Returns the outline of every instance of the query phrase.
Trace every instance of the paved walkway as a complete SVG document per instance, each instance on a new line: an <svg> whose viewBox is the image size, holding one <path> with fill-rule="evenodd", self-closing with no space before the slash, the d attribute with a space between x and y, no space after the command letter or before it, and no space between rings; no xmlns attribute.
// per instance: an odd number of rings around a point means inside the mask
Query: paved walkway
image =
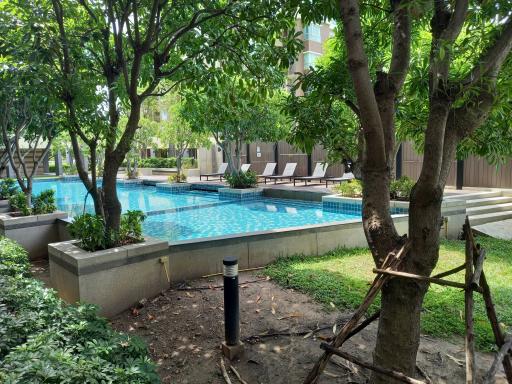
<svg viewBox="0 0 512 384"><path fill-rule="evenodd" d="M473 227L473 230L479 233L490 236L496 238L507 240L512 240L512 219L495 222L478 225Z"/></svg>

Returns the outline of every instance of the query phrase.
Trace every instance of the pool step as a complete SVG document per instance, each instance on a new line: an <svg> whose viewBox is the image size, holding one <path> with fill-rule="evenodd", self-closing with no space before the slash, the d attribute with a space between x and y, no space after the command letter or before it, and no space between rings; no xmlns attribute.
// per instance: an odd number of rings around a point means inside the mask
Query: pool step
<svg viewBox="0 0 512 384"><path fill-rule="evenodd" d="M476 207L494 205L498 205L506 203L511 203L512 201L512 197L510 196L497 196L493 197L489 197L487 198L475 199L467 200L466 203L468 208L472 208Z"/></svg>
<svg viewBox="0 0 512 384"><path fill-rule="evenodd" d="M498 204L486 205L467 208L467 214L471 216L472 215L476 215L496 212L511 211L512 211L512 202L506 202L508 203Z"/></svg>
<svg viewBox="0 0 512 384"><path fill-rule="evenodd" d="M462 193L458 195L452 195L446 196L445 195L444 200L453 200L451 199L468 201L475 200L484 199L503 196L502 195L502 191L497 190L495 191L484 191L468 193Z"/></svg>
<svg viewBox="0 0 512 384"><path fill-rule="evenodd" d="M508 219L512 219L512 210L504 211L472 215L469 216L469 220L472 226L474 226L489 223Z"/></svg>

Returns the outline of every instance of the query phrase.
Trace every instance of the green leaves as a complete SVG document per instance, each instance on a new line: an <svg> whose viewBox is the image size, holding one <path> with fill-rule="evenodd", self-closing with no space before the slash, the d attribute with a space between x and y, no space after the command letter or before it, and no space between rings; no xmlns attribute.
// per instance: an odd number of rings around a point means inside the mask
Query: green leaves
<svg viewBox="0 0 512 384"><path fill-rule="evenodd" d="M5 383L104 383L123 384L128 383L151 384L160 382L153 363L149 360L146 345L139 339L113 331L106 320L97 316L95 307L90 305L66 305L57 296L55 292L44 287L41 282L29 277L30 264L25 250L11 240L0 238L0 382Z"/></svg>

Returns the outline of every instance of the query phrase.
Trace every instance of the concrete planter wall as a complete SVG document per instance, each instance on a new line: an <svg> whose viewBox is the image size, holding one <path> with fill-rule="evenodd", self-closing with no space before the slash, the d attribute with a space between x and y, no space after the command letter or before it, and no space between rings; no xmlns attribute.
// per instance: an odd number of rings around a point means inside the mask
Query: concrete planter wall
<svg viewBox="0 0 512 384"><path fill-rule="evenodd" d="M249 188L243 189L227 188L223 188L219 190L219 198L222 200L234 200L245 201L261 199L263 196L263 188Z"/></svg>
<svg viewBox="0 0 512 384"><path fill-rule="evenodd" d="M30 260L42 258L47 256L47 244L52 242L59 241L58 220L67 218L67 213L58 211L51 214L36 215L26 216L14 217L7 213L0 214L0 234L18 242L28 252Z"/></svg>
<svg viewBox="0 0 512 384"><path fill-rule="evenodd" d="M8 200L0 200L0 213L5 213L10 211L10 207L9 202Z"/></svg>
<svg viewBox="0 0 512 384"><path fill-rule="evenodd" d="M95 252L87 252L78 247L76 240L67 241L48 245L50 273L52 287L56 289L61 297L68 302L73 303L79 301L98 305L100 313L105 316L113 316L131 307L142 299L156 296L162 291L169 288L169 281L167 275L169 273L168 258L163 256L168 253L168 242L150 238L146 238L144 242Z"/></svg>

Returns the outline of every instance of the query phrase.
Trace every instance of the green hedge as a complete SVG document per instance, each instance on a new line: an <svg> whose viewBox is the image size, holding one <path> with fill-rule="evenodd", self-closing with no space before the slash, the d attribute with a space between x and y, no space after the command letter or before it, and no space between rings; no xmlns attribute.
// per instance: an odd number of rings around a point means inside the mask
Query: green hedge
<svg viewBox="0 0 512 384"><path fill-rule="evenodd" d="M176 168L176 158L172 157L166 158L153 157L151 158L140 159L138 162L138 167L143 168ZM192 158L182 158L182 168L192 168L196 166L196 161Z"/></svg>
<svg viewBox="0 0 512 384"><path fill-rule="evenodd" d="M106 320L97 316L95 307L91 305L66 305L52 290L45 288L41 282L30 277L28 257L25 251L13 241L0 237L0 383L7 383L138 383L160 383L154 365L148 357L146 345L140 339L114 331Z"/></svg>

